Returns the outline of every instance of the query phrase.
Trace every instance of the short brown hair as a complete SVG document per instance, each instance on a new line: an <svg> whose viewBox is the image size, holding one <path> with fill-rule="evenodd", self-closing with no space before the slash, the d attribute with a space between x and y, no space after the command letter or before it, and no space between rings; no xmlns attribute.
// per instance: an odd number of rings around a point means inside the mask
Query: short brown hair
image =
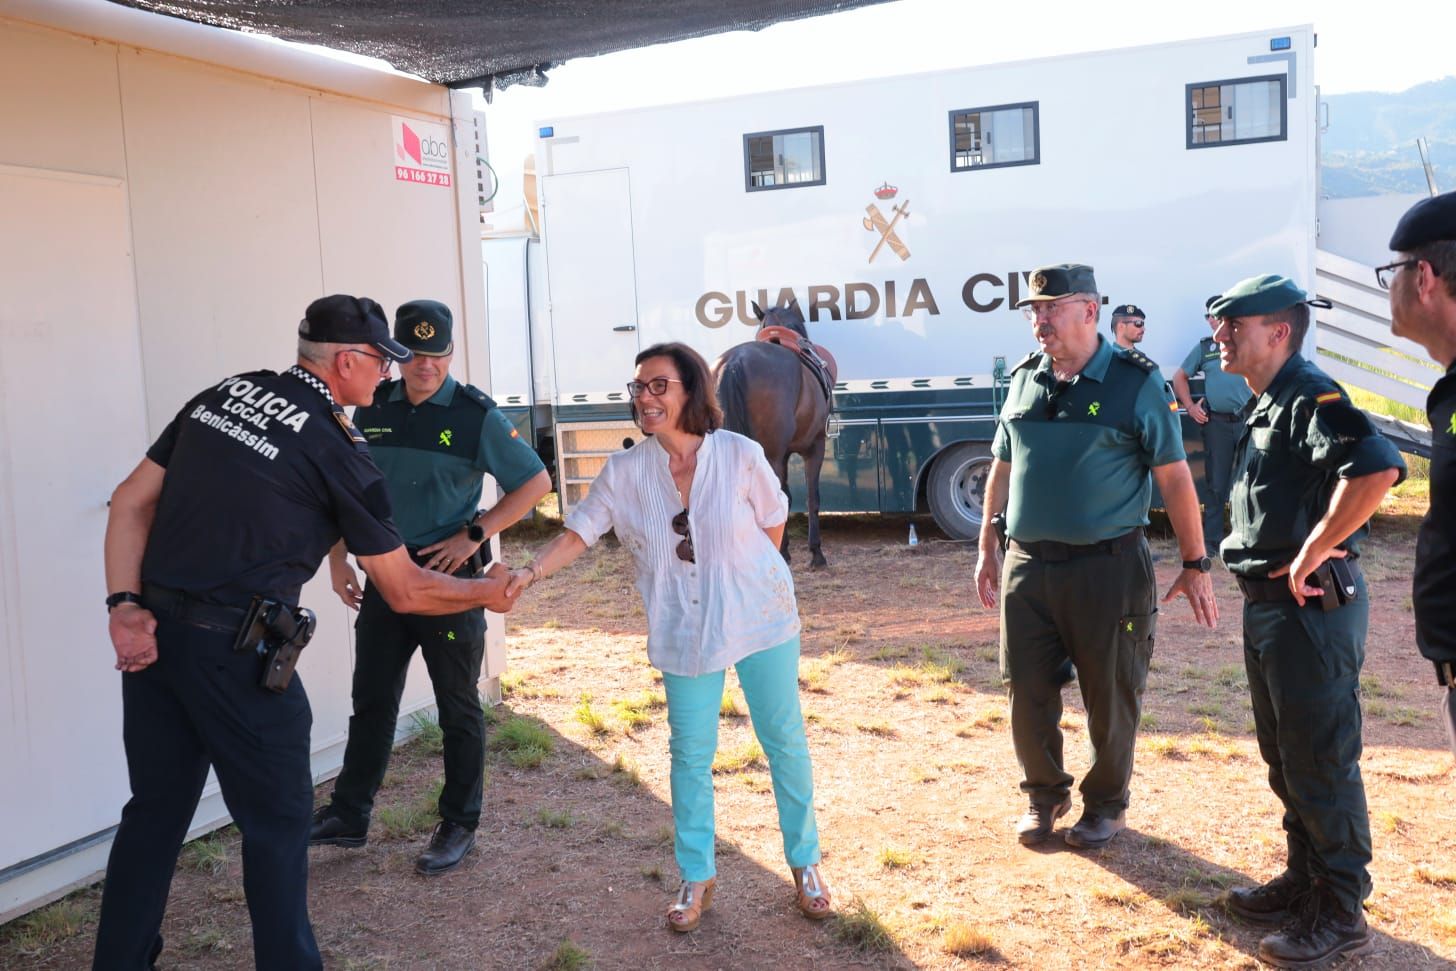
<svg viewBox="0 0 1456 971"><path fill-rule="evenodd" d="M688 399L678 419L678 429L688 434L705 435L722 427L722 414L716 399L709 367L704 358L688 345L678 342L657 343L639 352L634 361L635 366L655 357L668 357L672 359ZM630 404L633 421L641 425L634 398Z"/></svg>
<svg viewBox="0 0 1456 971"><path fill-rule="evenodd" d="M1300 351L1303 347L1308 330L1310 319L1310 308L1308 304L1302 302L1267 315L1265 321L1271 324L1281 322L1289 323L1291 329L1290 344L1295 351Z"/></svg>

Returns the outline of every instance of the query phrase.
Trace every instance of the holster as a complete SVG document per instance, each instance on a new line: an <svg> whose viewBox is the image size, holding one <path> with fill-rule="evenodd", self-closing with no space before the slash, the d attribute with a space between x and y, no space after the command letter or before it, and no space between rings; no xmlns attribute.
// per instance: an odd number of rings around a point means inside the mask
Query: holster
<svg viewBox="0 0 1456 971"><path fill-rule="evenodd" d="M991 517L990 521L997 535L999 548L1004 553L1008 546L1007 521L1004 513L997 513Z"/></svg>
<svg viewBox="0 0 1456 971"><path fill-rule="evenodd" d="M1327 613L1352 602L1358 598L1358 586L1355 580L1353 568L1344 559L1331 557L1324 562L1314 573L1314 578L1323 591L1321 599L1322 607Z"/></svg>
<svg viewBox="0 0 1456 971"><path fill-rule="evenodd" d="M292 609L280 602L255 595L247 611L233 647L234 651L252 651L264 661L259 686L276 693L283 693L287 689L302 651L311 639L316 629L316 614L305 608Z"/></svg>

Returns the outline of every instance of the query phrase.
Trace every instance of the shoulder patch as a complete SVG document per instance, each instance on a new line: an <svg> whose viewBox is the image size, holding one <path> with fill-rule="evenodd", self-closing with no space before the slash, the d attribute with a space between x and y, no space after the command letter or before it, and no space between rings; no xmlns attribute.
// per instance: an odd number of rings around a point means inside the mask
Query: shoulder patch
<svg viewBox="0 0 1456 971"><path fill-rule="evenodd" d="M493 399L481 390L469 384L462 383L458 386L465 396L488 412L498 406Z"/></svg>
<svg viewBox="0 0 1456 971"><path fill-rule="evenodd" d="M1014 373L1032 364L1040 361L1043 352L1039 351L1032 351L1012 368L1010 373Z"/></svg>
<svg viewBox="0 0 1456 971"><path fill-rule="evenodd" d="M338 424L358 451L368 453L367 441L364 436L352 422L342 407L334 405L332 409L333 416Z"/></svg>

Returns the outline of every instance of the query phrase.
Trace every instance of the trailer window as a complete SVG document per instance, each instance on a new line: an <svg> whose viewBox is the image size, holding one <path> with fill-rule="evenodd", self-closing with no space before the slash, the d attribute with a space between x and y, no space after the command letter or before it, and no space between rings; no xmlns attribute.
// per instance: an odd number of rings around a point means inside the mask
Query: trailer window
<svg viewBox="0 0 1456 971"><path fill-rule="evenodd" d="M950 112L951 171L957 171L1039 163L1038 102L1023 103L954 110Z"/></svg>
<svg viewBox="0 0 1456 971"><path fill-rule="evenodd" d="M1187 85L1187 145L1189 149L1287 139L1287 122L1286 75L1196 83Z"/></svg>
<svg viewBox="0 0 1456 971"><path fill-rule="evenodd" d="M802 187L825 184L825 174L823 144L824 130L822 126L747 134L743 135L746 191Z"/></svg>

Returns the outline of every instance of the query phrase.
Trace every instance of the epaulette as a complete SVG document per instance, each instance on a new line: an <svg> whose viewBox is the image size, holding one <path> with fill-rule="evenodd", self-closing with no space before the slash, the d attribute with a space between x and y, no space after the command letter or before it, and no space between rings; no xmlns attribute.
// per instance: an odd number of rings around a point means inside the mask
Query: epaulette
<svg viewBox="0 0 1456 971"><path fill-rule="evenodd" d="M1217 343L1215 339L1211 336L1200 338L1200 344L1205 346L1205 350L1210 350L1216 347Z"/></svg>
<svg viewBox="0 0 1456 971"><path fill-rule="evenodd" d="M342 407L336 404L331 409L335 420L354 446L357 451L368 454L369 450L366 438L353 423Z"/></svg>
<svg viewBox="0 0 1456 971"><path fill-rule="evenodd" d="M1039 349L1038 351L1032 351L1012 368L1010 373L1014 373L1034 363L1039 362L1043 354Z"/></svg>
<svg viewBox="0 0 1456 971"><path fill-rule="evenodd" d="M400 383L402 379L392 379L380 383L375 390L373 399L371 403L374 406L380 406L388 402L390 396L394 390Z"/></svg>
<svg viewBox="0 0 1456 971"><path fill-rule="evenodd" d="M461 383L459 386L461 391L465 396L488 412L498 406L490 396L472 385Z"/></svg>
<svg viewBox="0 0 1456 971"><path fill-rule="evenodd" d="M1151 373L1158 370L1158 365L1144 354L1135 348L1123 350L1123 355L1127 361L1133 364L1146 373Z"/></svg>

